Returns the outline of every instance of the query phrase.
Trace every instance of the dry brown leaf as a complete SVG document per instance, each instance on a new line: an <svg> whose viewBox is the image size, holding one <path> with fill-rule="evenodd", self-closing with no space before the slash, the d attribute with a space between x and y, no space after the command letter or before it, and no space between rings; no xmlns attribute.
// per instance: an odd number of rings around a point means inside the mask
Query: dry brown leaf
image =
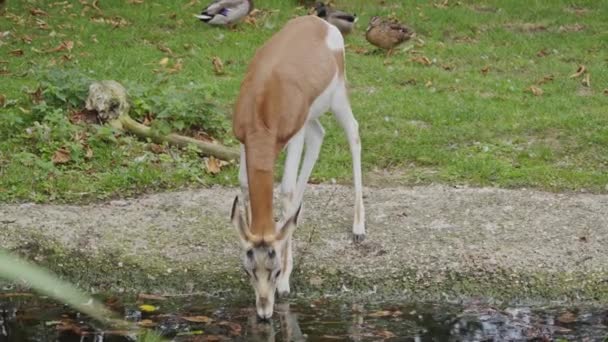
<svg viewBox="0 0 608 342"><path fill-rule="evenodd" d="M208 323L214 320L206 316L199 315L201 316L191 316L181 317L185 320L189 322L200 323Z"/></svg>
<svg viewBox="0 0 608 342"><path fill-rule="evenodd" d="M414 62L419 63L425 65L430 65L433 63L425 56L419 56L417 57L411 58L411 61Z"/></svg>
<svg viewBox="0 0 608 342"><path fill-rule="evenodd" d="M537 52L536 56L539 57L543 57L547 56L551 54L551 51L547 48L543 48L543 49Z"/></svg>
<svg viewBox="0 0 608 342"><path fill-rule="evenodd" d="M138 4L143 4L144 2L144 0L128 0L128 3L133 4L140 5Z"/></svg>
<svg viewBox="0 0 608 342"><path fill-rule="evenodd" d="M490 70L490 66L485 66L481 69L481 73L484 75L487 75Z"/></svg>
<svg viewBox="0 0 608 342"><path fill-rule="evenodd" d="M178 60L172 67L167 69L167 72L171 74L176 73L182 70L183 66L182 60L180 59L178 59Z"/></svg>
<svg viewBox="0 0 608 342"><path fill-rule="evenodd" d="M93 150L87 145L85 148L85 159L91 159L93 156Z"/></svg>
<svg viewBox="0 0 608 342"><path fill-rule="evenodd" d="M164 147L164 146L158 144L152 143L150 145L150 149L153 153L157 154L161 154L165 152L166 151Z"/></svg>
<svg viewBox="0 0 608 342"><path fill-rule="evenodd" d="M433 85L433 82L430 80L425 83L425 87L429 88L430 87Z"/></svg>
<svg viewBox="0 0 608 342"><path fill-rule="evenodd" d="M373 317L388 317L393 315L393 312L391 311L385 310L381 310L369 314L366 316Z"/></svg>
<svg viewBox="0 0 608 342"><path fill-rule="evenodd" d="M96 10L101 12L101 10L98 6L99 2L99 0L94 0L91 5L95 10L96 8Z"/></svg>
<svg viewBox="0 0 608 342"><path fill-rule="evenodd" d="M38 18L36 18L36 24L38 28L44 30L48 30L49 28L48 24L43 20Z"/></svg>
<svg viewBox="0 0 608 342"><path fill-rule="evenodd" d="M71 155L70 151L64 148L59 148L61 149L56 150L51 159L54 164L63 164L68 163L71 159Z"/></svg>
<svg viewBox="0 0 608 342"><path fill-rule="evenodd" d="M149 319L143 319L136 323L139 325L139 326L147 328L153 327L157 325L155 322Z"/></svg>
<svg viewBox="0 0 608 342"><path fill-rule="evenodd" d="M242 328L240 324L226 321L223 321L218 324L219 325L228 326L230 329L230 334L234 336L236 336L240 335Z"/></svg>
<svg viewBox="0 0 608 342"><path fill-rule="evenodd" d="M17 50L13 50L8 53L13 56L19 57L24 55L24 53L22 49L15 49Z"/></svg>
<svg viewBox="0 0 608 342"><path fill-rule="evenodd" d="M387 330L380 330L382 331L378 331L375 335L382 338L387 339L392 338L397 336L393 333Z"/></svg>
<svg viewBox="0 0 608 342"><path fill-rule="evenodd" d="M165 57L161 59L158 64L162 66L166 66L168 64L169 60L169 58L167 57Z"/></svg>
<svg viewBox="0 0 608 342"><path fill-rule="evenodd" d="M583 86L587 87L591 87L590 76L590 75L588 72L584 77L581 83L582 83Z"/></svg>
<svg viewBox="0 0 608 342"><path fill-rule="evenodd" d="M32 8L28 11L34 16L48 16L48 13L43 10L39 8Z"/></svg>
<svg viewBox="0 0 608 342"><path fill-rule="evenodd" d="M356 46L352 48L353 51L358 54L365 54L369 53L369 50L363 47L357 46Z"/></svg>
<svg viewBox="0 0 608 342"><path fill-rule="evenodd" d="M577 318L576 317L573 313L569 311L565 311L558 316L557 320L562 323L564 323L566 324L575 322Z"/></svg>
<svg viewBox="0 0 608 342"><path fill-rule="evenodd" d="M573 23L575 24L569 24L563 25L558 28L558 32L578 32L582 31L586 29L586 26L578 23Z"/></svg>
<svg viewBox="0 0 608 342"><path fill-rule="evenodd" d="M0 107L4 107L4 106L6 102L6 96L4 94L0 94Z"/></svg>
<svg viewBox="0 0 608 342"><path fill-rule="evenodd" d="M449 71L455 70L454 69L455 67L451 64L442 64L441 66L444 70Z"/></svg>
<svg viewBox="0 0 608 342"><path fill-rule="evenodd" d="M608 88L607 88L603 90L603 94L608 96Z"/></svg>
<svg viewBox="0 0 608 342"><path fill-rule="evenodd" d="M29 44L31 44L32 40L33 40L31 36L27 35L25 35L21 37L21 39L24 43Z"/></svg>
<svg viewBox="0 0 608 342"><path fill-rule="evenodd" d="M542 89L536 86L532 85L527 90L531 92L532 94L536 96L540 96L544 93Z"/></svg>
<svg viewBox="0 0 608 342"><path fill-rule="evenodd" d="M554 76L552 75L546 75L543 77L544 78L540 80L535 84L540 85L550 82L554 80Z"/></svg>
<svg viewBox="0 0 608 342"><path fill-rule="evenodd" d="M74 45L74 42L72 41L63 41L60 45L55 48L46 51L49 52L57 52L66 50L69 52L73 49Z"/></svg>
<svg viewBox="0 0 608 342"><path fill-rule="evenodd" d="M585 73L586 71L586 67L584 65L580 65L577 70L574 74L570 75L570 78L575 78L579 77Z"/></svg>
<svg viewBox="0 0 608 342"><path fill-rule="evenodd" d="M141 300L166 300L167 298L161 295L151 294L140 293L139 295L138 293L138 299Z"/></svg>
<svg viewBox="0 0 608 342"><path fill-rule="evenodd" d="M214 58L213 56L212 62L214 69L215 74L218 75L222 75L224 72L224 68L222 60L219 57L215 56Z"/></svg>
<svg viewBox="0 0 608 342"><path fill-rule="evenodd" d="M174 55L173 51L168 47L164 45L159 45L157 46L159 50L168 54L172 56Z"/></svg>
<svg viewBox="0 0 608 342"><path fill-rule="evenodd" d="M205 167L207 171L208 172L212 174L218 174L221 170L220 160L216 159L216 158L212 156L210 157L205 159Z"/></svg>

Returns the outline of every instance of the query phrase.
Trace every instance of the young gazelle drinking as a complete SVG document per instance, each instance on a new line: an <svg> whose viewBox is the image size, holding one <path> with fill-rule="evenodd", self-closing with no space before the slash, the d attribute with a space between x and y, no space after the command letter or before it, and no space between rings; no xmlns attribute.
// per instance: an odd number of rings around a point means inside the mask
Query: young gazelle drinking
<svg viewBox="0 0 608 342"><path fill-rule="evenodd" d="M325 132L317 119L330 109L346 133L352 157L355 192L353 235L356 243L365 238L365 225L360 162L361 146L358 130L358 124L353 115L348 99L345 76L344 42L340 30L316 16L306 16L292 19L256 52L242 83L233 118L233 131L241 143L240 176L241 193L248 215L244 219L239 208L239 197L235 198L231 218L238 231L244 250L243 262L256 294L257 315L263 320L272 317L275 291L284 296L290 292L289 279L292 268L292 234L296 226L304 191L319 153ZM281 186L284 222L275 225L273 211L273 181L275 162L279 153L286 146L287 152ZM304 145L306 147L299 176L298 171Z"/></svg>

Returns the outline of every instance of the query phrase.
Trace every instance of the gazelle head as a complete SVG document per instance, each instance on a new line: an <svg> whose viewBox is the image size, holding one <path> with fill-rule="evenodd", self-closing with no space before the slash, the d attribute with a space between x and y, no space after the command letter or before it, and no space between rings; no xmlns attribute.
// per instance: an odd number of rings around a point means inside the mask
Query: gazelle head
<svg viewBox="0 0 608 342"><path fill-rule="evenodd" d="M242 257L242 261L244 270L247 274L256 294L256 309L258 317L263 320L269 319L273 313L274 300L277 287L277 283L282 271L286 266L286 259L284 255L285 246L291 238L297 224L297 219L300 209L281 226L277 230L273 236L261 236L253 235L250 231L247 222L243 217L239 208L237 195L234 201L231 214L231 219L238 232L244 252Z"/></svg>

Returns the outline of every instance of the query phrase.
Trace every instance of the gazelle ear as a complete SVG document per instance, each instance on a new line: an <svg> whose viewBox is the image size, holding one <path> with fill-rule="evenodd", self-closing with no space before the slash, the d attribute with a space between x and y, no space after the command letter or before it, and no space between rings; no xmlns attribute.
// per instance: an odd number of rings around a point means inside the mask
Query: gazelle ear
<svg viewBox="0 0 608 342"><path fill-rule="evenodd" d="M297 210L284 224L278 232L276 239L279 241L285 241L286 238L291 237L291 236L296 228L299 215L301 211L302 206L301 203Z"/></svg>
<svg viewBox="0 0 608 342"><path fill-rule="evenodd" d="M238 194L233 203L231 213L231 220L238 233L242 243L245 245L249 244L250 241L249 236L248 226L243 218L240 210L239 209L239 205Z"/></svg>

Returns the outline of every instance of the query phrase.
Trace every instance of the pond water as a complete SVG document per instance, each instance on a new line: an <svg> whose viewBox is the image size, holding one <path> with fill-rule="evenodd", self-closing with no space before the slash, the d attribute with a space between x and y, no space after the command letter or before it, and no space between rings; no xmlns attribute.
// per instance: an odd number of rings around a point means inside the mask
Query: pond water
<svg viewBox="0 0 608 342"><path fill-rule="evenodd" d="M25 293L0 294L0 342L9 341L136 341L138 334L147 329L153 330L172 341L561 341L608 341L608 308L590 307L500 307L477 304L463 305L428 303L401 303L395 302L371 303L349 302L325 299L276 304L274 317L269 323L259 322L250 303L198 297L173 298L145 295L129 302L110 297L105 298L105 303L135 325L130 329L104 327L63 305Z"/></svg>

